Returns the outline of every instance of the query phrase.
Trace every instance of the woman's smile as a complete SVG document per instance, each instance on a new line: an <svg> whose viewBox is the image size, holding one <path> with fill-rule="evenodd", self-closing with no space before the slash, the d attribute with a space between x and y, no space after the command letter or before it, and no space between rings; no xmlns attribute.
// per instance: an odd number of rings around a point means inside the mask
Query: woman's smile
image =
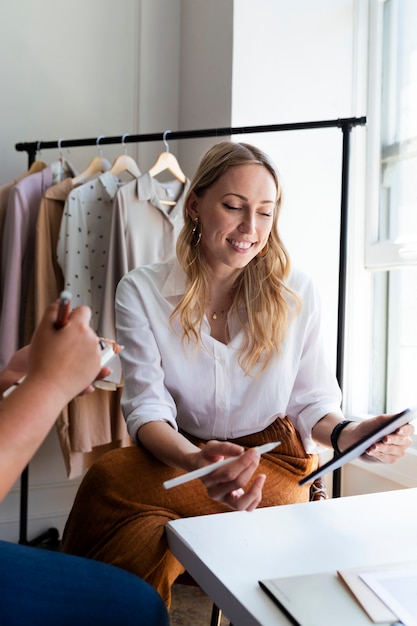
<svg viewBox="0 0 417 626"><path fill-rule="evenodd" d="M239 241L232 239L227 238L228 243L234 248L236 248L240 251L245 252L251 248L254 244L253 242L243 241Z"/></svg>

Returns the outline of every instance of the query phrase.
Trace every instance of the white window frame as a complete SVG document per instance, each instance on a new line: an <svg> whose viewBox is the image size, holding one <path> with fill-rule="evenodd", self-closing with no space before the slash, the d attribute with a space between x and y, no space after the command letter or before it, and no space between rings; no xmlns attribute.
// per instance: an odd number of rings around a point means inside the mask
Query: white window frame
<svg viewBox="0 0 417 626"><path fill-rule="evenodd" d="M369 336L375 329L373 310L375 297L373 279L375 272L393 269L417 264L417 241L408 243L378 241L380 176L382 57L382 35L384 0L355 0L355 22L356 40L354 66L354 108L360 115L365 111L367 116L366 137L357 128L352 136L352 165L350 199L348 265L348 294L344 394L344 412L350 419L361 419L369 417L373 390L370 379L388 346L381 345L379 354L373 353ZM353 461L362 469L405 487L417 487L417 436L414 444L405 457L393 465ZM383 314L378 322L381 326L388 323ZM391 338L387 336L388 345Z"/></svg>
<svg viewBox="0 0 417 626"><path fill-rule="evenodd" d="M366 228L365 238L366 242L365 259L365 266L370 269L377 270L388 270L403 266L417 264L417 239L405 242L385 241L378 241L378 235L380 208L380 202L381 124L382 63L383 15L385 0L370 0L369 26L368 121L367 171ZM402 150L411 155L416 153L417 147L413 141L402 145ZM391 0L397 3L402 0Z"/></svg>

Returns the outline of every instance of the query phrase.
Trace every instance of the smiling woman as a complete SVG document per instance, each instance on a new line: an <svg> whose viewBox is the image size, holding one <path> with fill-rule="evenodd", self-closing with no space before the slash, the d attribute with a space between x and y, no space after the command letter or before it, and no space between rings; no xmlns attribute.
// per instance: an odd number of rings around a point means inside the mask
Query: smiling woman
<svg viewBox="0 0 417 626"><path fill-rule="evenodd" d="M137 446L113 451L103 456L87 473L80 487L64 535L64 550L116 564L142 576L156 587L169 606L171 585L184 570L168 550L164 529L167 520L197 515L307 501L310 487L298 485L301 478L317 467L317 453L331 445L332 434L342 421L340 388L324 351L318 294L309 277L292 267L278 230L282 186L268 157L256 147L244 143L220 142L205 154L189 187L184 206L184 226L178 238L177 258L165 263L139 267L124 276L116 292L117 341L126 347L121 354L125 385L121 404L130 434ZM406 452L412 427L406 427L367 452L378 460L392 462ZM336 444L341 451L385 419L383 415L365 423L349 423L339 434ZM199 478L166 491L162 484L186 471L198 470L225 457L234 459ZM258 445L279 441L282 445L260 457Z"/></svg>

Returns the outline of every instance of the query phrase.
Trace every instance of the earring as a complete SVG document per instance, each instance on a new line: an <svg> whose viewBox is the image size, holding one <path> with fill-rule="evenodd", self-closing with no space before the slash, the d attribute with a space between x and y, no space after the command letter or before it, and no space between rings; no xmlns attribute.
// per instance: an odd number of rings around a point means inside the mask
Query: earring
<svg viewBox="0 0 417 626"><path fill-rule="evenodd" d="M201 225L198 219L199 218L195 218L194 226L192 230L193 240L194 247L197 247L200 242L201 238Z"/></svg>
<svg viewBox="0 0 417 626"><path fill-rule="evenodd" d="M269 245L267 241L264 247L256 256L257 258L261 258L265 257L268 252L269 248Z"/></svg>

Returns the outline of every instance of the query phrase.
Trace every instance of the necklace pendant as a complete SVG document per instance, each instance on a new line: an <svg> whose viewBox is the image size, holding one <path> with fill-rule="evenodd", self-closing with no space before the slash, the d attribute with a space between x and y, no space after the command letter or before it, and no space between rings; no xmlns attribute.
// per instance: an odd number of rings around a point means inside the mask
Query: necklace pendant
<svg viewBox="0 0 417 626"><path fill-rule="evenodd" d="M212 315L212 319L215 320L219 317L218 316L216 312L215 311Z"/></svg>

